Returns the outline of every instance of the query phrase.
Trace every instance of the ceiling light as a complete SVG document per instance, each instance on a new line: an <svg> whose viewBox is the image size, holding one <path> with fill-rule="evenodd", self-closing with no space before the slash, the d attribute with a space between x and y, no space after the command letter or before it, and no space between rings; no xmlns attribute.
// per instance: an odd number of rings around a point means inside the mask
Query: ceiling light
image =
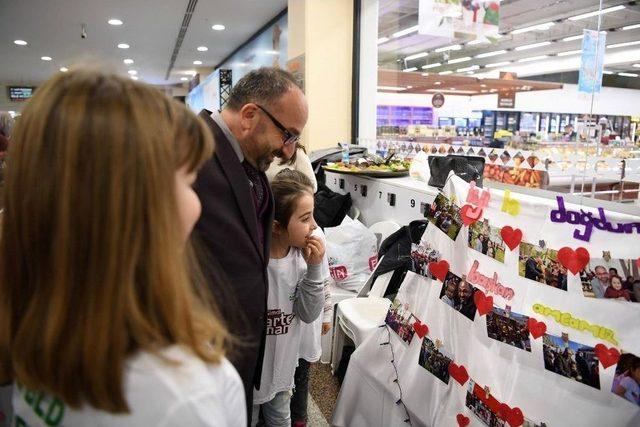
<svg viewBox="0 0 640 427"><path fill-rule="evenodd" d="M402 87L384 86L378 86L377 89L380 90L400 91L402 91L406 89L407 88Z"/></svg>
<svg viewBox="0 0 640 427"><path fill-rule="evenodd" d="M433 85L440 85L443 83L439 81L437 81L433 83L435 84Z"/></svg>
<svg viewBox="0 0 640 427"><path fill-rule="evenodd" d="M505 61L503 62L493 63L485 65L485 68L491 68L503 66L510 64L511 64L511 61Z"/></svg>
<svg viewBox="0 0 640 427"><path fill-rule="evenodd" d="M637 63L632 65L634 66L632 67L636 68L640 68L640 64Z"/></svg>
<svg viewBox="0 0 640 427"><path fill-rule="evenodd" d="M406 60L413 60L421 58L428 56L428 52L423 52L411 55L410 55L404 58Z"/></svg>
<svg viewBox="0 0 640 427"><path fill-rule="evenodd" d="M453 73L453 71L444 71L439 73L441 75L448 75Z"/></svg>
<svg viewBox="0 0 640 427"><path fill-rule="evenodd" d="M401 30L392 34L392 37L395 38L401 37L418 31L418 25L417 25Z"/></svg>
<svg viewBox="0 0 640 427"><path fill-rule="evenodd" d="M595 11L578 15L571 17L567 18L569 19L567 20L574 21L580 20L592 17L617 11L624 9L625 9L625 5L620 5L612 7L611 7L600 10Z"/></svg>
<svg viewBox="0 0 640 427"><path fill-rule="evenodd" d="M123 49L128 49L130 46L128 44L124 43L121 43L117 45L118 48Z"/></svg>
<svg viewBox="0 0 640 427"><path fill-rule="evenodd" d="M536 61L542 59L548 58L548 55L539 55L541 56L537 56L526 58L521 59L516 62L527 62Z"/></svg>
<svg viewBox="0 0 640 427"><path fill-rule="evenodd" d="M631 77L638 77L638 74L632 73L620 72L616 74L620 75L618 76Z"/></svg>
<svg viewBox="0 0 640 427"><path fill-rule="evenodd" d="M46 61L51 61L52 59L51 57L47 56L43 56L42 55L41 60Z"/></svg>
<svg viewBox="0 0 640 427"><path fill-rule="evenodd" d="M613 75L614 73L610 71L604 70L603 69L603 74L609 75Z"/></svg>
<svg viewBox="0 0 640 427"><path fill-rule="evenodd" d="M108 24L109 24L113 26L119 26L123 24L123 21L119 19L113 18L112 18L108 20Z"/></svg>
<svg viewBox="0 0 640 427"><path fill-rule="evenodd" d="M264 52L265 54L272 55L279 55L280 53L279 51L273 50L268 50Z"/></svg>
<svg viewBox="0 0 640 427"><path fill-rule="evenodd" d="M135 70L128 70L128 74L133 75L137 75L138 72Z"/></svg>
<svg viewBox="0 0 640 427"><path fill-rule="evenodd" d="M561 57L566 56L570 56L580 54L582 53L582 50L574 50L570 51L567 51L558 53L557 56Z"/></svg>
<svg viewBox="0 0 640 427"><path fill-rule="evenodd" d="M197 46L197 51L203 52L208 51L208 47L204 46L199 46L198 48Z"/></svg>
<svg viewBox="0 0 640 427"><path fill-rule="evenodd" d="M457 69L456 72L465 72L474 71L480 69L480 66L478 65L473 65L468 67Z"/></svg>
<svg viewBox="0 0 640 427"><path fill-rule="evenodd" d="M216 31L221 31L225 30L226 27L224 25L220 24L213 24L211 28Z"/></svg>
<svg viewBox="0 0 640 427"><path fill-rule="evenodd" d="M457 90L454 88L449 88L449 90L453 91Z"/></svg>
<svg viewBox="0 0 640 427"><path fill-rule="evenodd" d="M20 46L24 46L28 44L26 41L18 39L19 40L15 40L14 43L15 44Z"/></svg>
<svg viewBox="0 0 640 427"><path fill-rule="evenodd" d="M542 31L547 30L556 24L553 22L546 22L548 23L544 23L531 26L518 29L512 31L511 34L514 35L520 34L532 31Z"/></svg>
<svg viewBox="0 0 640 427"><path fill-rule="evenodd" d="M480 86L484 88L487 87L486 84L481 84Z"/></svg>
<svg viewBox="0 0 640 427"><path fill-rule="evenodd" d="M435 48L435 52L442 53L440 52L453 51L461 50L462 46L458 44L455 45L447 46L436 49Z"/></svg>
<svg viewBox="0 0 640 427"><path fill-rule="evenodd" d="M631 46L640 44L640 41L632 41L630 42L621 43L615 44L607 45L607 48L615 48Z"/></svg>
<svg viewBox="0 0 640 427"><path fill-rule="evenodd" d="M130 65L134 63L134 60L127 58L128 59L124 59L123 61L126 65Z"/></svg>
<svg viewBox="0 0 640 427"><path fill-rule="evenodd" d="M202 65L202 61L198 60L194 60L196 61L193 61L193 65Z"/></svg>
<svg viewBox="0 0 640 427"><path fill-rule="evenodd" d="M59 71L60 70L62 72L68 72L68 68L66 67L60 67Z"/></svg>
<svg viewBox="0 0 640 427"><path fill-rule="evenodd" d="M438 62L439 63L434 63L425 65L420 68L424 69L428 69L438 67L442 65L442 64Z"/></svg>
<svg viewBox="0 0 640 427"><path fill-rule="evenodd" d="M378 39L377 44L381 44L386 42L390 40L389 39L388 37L382 37Z"/></svg>
<svg viewBox="0 0 640 427"><path fill-rule="evenodd" d="M480 38L476 39L466 44L469 46L477 45L481 44L490 43L487 39L478 39Z"/></svg>
<svg viewBox="0 0 640 427"><path fill-rule="evenodd" d="M635 24L631 25L622 27L622 30L631 30L635 29L640 28L640 24Z"/></svg>
<svg viewBox="0 0 640 427"><path fill-rule="evenodd" d="M579 34L581 35L577 35L568 37L562 39L562 41L566 42L578 40L582 39L584 36L583 34Z"/></svg>
<svg viewBox="0 0 640 427"><path fill-rule="evenodd" d="M404 69L401 71L406 72L410 72L417 71L417 67L411 67L409 68Z"/></svg>
<svg viewBox="0 0 640 427"><path fill-rule="evenodd" d="M186 77L181 77L180 80L183 81L187 81L190 80Z"/></svg>
<svg viewBox="0 0 640 427"><path fill-rule="evenodd" d="M429 73L421 73L421 75L427 77L425 76L429 76Z"/></svg>
<svg viewBox="0 0 640 427"><path fill-rule="evenodd" d="M197 71L193 70L187 70L182 73L189 75L194 76L197 74Z"/></svg>
<svg viewBox="0 0 640 427"><path fill-rule="evenodd" d="M470 57L463 57L454 59L448 61L448 64L453 64L460 63L464 62L469 61L473 58Z"/></svg>
<svg viewBox="0 0 640 427"><path fill-rule="evenodd" d="M138 77L134 75L132 75L131 78L133 80L138 80Z"/></svg>
<svg viewBox="0 0 640 427"><path fill-rule="evenodd" d="M507 53L507 51L505 50L497 50L499 51L488 52L482 53L475 56L477 58L483 58L495 56Z"/></svg>
<svg viewBox="0 0 640 427"><path fill-rule="evenodd" d="M489 91L486 90L481 90L481 93L485 93Z"/></svg>
<svg viewBox="0 0 640 427"><path fill-rule="evenodd" d="M545 41L547 42L542 42L525 45L520 46L516 47L515 48L516 51L519 51L532 49L549 45L552 43L549 41Z"/></svg>

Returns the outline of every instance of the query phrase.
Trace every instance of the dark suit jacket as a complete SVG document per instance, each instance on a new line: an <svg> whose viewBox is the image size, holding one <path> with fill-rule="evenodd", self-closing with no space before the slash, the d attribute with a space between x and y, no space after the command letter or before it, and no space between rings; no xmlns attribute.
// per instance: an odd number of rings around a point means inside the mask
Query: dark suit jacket
<svg viewBox="0 0 640 427"><path fill-rule="evenodd" d="M244 383L248 406L250 409L253 386L259 388L261 375L265 338L265 321L268 284L267 269L274 202L272 194L268 191L268 206L263 224L264 230L264 245L259 245L258 222L248 178L233 148L220 128L211 117L211 112L204 110L199 115L209 125L215 140L215 153L199 172L194 188L202 203L202 214L195 228L195 239L209 260L204 263L203 270L208 280L212 293L231 332L242 339L242 345L228 356L238 371ZM227 286L221 287L211 269L211 263L219 267L227 278Z"/></svg>

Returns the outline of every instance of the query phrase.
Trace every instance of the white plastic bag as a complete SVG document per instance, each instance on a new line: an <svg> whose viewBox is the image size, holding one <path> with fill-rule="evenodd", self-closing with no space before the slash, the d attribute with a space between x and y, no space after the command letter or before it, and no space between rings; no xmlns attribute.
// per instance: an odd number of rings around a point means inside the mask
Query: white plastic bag
<svg viewBox="0 0 640 427"><path fill-rule="evenodd" d="M377 265L377 237L360 222L347 216L339 226L325 229L326 240L330 274L338 286L348 290L358 292Z"/></svg>
<svg viewBox="0 0 640 427"><path fill-rule="evenodd" d="M422 181L428 182L430 178L430 171L428 161L428 157L426 153L421 150L414 157L411 162L409 171L411 178Z"/></svg>

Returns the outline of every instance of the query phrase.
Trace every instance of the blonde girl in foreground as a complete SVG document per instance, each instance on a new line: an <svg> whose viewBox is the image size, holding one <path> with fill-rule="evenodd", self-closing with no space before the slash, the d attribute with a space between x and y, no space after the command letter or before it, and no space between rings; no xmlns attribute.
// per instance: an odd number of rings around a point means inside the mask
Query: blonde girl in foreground
<svg viewBox="0 0 640 427"><path fill-rule="evenodd" d="M151 87L114 75L83 70L56 75L39 89L24 110L9 152L0 247L0 381L14 381L14 426L240 426L246 424L244 395L238 374L224 356L228 335L204 294L196 286L187 238L200 213L200 202L190 187L201 164L212 155L213 143L206 127L188 110Z"/></svg>

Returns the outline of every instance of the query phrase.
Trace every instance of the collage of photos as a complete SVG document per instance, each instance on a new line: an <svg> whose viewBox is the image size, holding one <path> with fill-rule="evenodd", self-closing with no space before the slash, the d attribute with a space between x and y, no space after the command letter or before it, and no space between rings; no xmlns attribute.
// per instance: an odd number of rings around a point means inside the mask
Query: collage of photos
<svg viewBox="0 0 640 427"><path fill-rule="evenodd" d="M440 380L445 384L449 384L450 375L448 369L453 358L451 355L447 355L443 349L439 349L433 341L425 337L421 347L418 364L424 368Z"/></svg>
<svg viewBox="0 0 640 427"><path fill-rule="evenodd" d="M502 239L499 228L491 226L486 218L484 220L473 223L469 228L468 246L473 249L498 261L504 263L506 245Z"/></svg>
<svg viewBox="0 0 640 427"><path fill-rule="evenodd" d="M465 406L470 409L475 416L484 424L489 427L498 427L509 426L506 422L498 417L497 413L492 410L488 404L490 398L500 405L491 395L485 396L485 399L480 398L486 393L483 389L476 385L473 380L469 380L468 385L465 402Z"/></svg>
<svg viewBox="0 0 640 427"><path fill-rule="evenodd" d="M626 259L613 259L605 252L602 259L591 259L587 267L581 273L581 278L583 293L586 297L597 298L611 299L629 302L640 302L640 275L636 260Z"/></svg>
<svg viewBox="0 0 640 427"><path fill-rule="evenodd" d="M476 314L476 306L474 300L474 295L477 289L468 282L464 276L461 278L450 272L445 277L439 299L455 310L459 312L469 319L473 321Z"/></svg>
<svg viewBox="0 0 640 427"><path fill-rule="evenodd" d="M415 273L431 279L436 279L430 272L427 265L431 262L438 262L442 258L440 252L437 250L432 248L429 243L423 242L419 244L412 244L411 255L411 270Z"/></svg>
<svg viewBox="0 0 640 427"><path fill-rule="evenodd" d="M630 353L622 353L617 365L611 392L640 407L640 357Z"/></svg>
<svg viewBox="0 0 640 427"><path fill-rule="evenodd" d="M543 241L540 241L540 246L529 243L521 242L519 249L519 275L524 278L562 290L567 292L567 269L557 261L557 251L552 249L546 248Z"/></svg>
<svg viewBox="0 0 640 427"><path fill-rule="evenodd" d="M492 311L486 315L487 332L489 337L493 339L510 345L531 353L531 345L530 336L527 323L530 317L513 312L508 309L506 310L496 307L494 307Z"/></svg>
<svg viewBox="0 0 640 427"><path fill-rule="evenodd" d="M413 328L413 324L416 320L414 316L410 311L410 307L407 303L403 303L398 299L396 298L391 305L385 319L385 323L395 332L396 332L401 339L408 344L410 344L415 333Z"/></svg>
<svg viewBox="0 0 640 427"><path fill-rule="evenodd" d="M600 390L599 369L599 360L595 352L593 347L577 343L569 340L566 334L561 337L545 334L543 337L543 347L544 363L545 369L565 377Z"/></svg>
<svg viewBox="0 0 640 427"><path fill-rule="evenodd" d="M450 202L447 197L440 193L436 197L427 215L427 219L454 241L455 241L463 225L460 213L460 208L454 203Z"/></svg>

